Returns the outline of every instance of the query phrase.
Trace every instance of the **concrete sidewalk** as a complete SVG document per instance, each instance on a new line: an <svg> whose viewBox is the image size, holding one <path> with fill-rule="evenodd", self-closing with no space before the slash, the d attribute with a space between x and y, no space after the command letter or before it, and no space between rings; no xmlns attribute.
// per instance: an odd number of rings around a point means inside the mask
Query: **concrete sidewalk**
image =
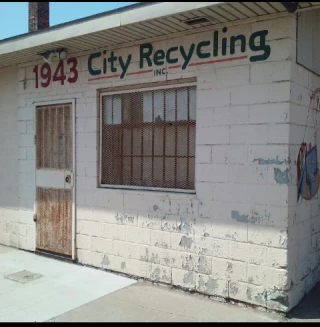
<svg viewBox="0 0 320 327"><path fill-rule="evenodd" d="M192 294L165 286L157 286L148 282L140 282L103 271L57 260L10 248L0 246L0 322L40 321L61 322L243 322L315 321L320 322L320 312L318 295L320 291L317 287L304 302L292 312L289 319L276 314L259 311L226 303L220 303L200 294Z"/></svg>
<svg viewBox="0 0 320 327"><path fill-rule="evenodd" d="M50 321L61 322L273 322L282 321L283 318L277 315L268 314L229 304L217 302L206 297L196 294L192 294L162 286L156 286L146 282L139 282L130 286L108 295L53 319Z"/></svg>

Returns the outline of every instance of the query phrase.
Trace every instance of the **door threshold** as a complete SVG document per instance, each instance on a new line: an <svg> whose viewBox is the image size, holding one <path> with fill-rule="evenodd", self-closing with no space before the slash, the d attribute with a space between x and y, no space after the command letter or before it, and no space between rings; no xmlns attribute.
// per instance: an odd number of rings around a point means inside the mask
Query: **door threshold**
<svg viewBox="0 0 320 327"><path fill-rule="evenodd" d="M74 263L76 261L74 260L73 260L71 256L63 255L64 254L59 254L48 251L37 249L35 250L35 254L43 256L54 259L62 261Z"/></svg>

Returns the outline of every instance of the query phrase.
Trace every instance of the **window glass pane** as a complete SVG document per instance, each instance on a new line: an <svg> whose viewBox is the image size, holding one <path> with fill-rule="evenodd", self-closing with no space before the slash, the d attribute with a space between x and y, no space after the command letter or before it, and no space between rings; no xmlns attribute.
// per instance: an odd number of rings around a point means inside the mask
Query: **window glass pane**
<svg viewBox="0 0 320 327"><path fill-rule="evenodd" d="M133 164L132 177L133 185L137 185L137 186L141 185L141 163L142 165L141 157L137 157L139 158L133 158Z"/></svg>
<svg viewBox="0 0 320 327"><path fill-rule="evenodd" d="M179 121L184 120L188 120L188 91L185 89L181 90L178 90L177 95L177 113L178 119Z"/></svg>
<svg viewBox="0 0 320 327"><path fill-rule="evenodd" d="M123 163L123 181L124 185L131 185L131 158L124 158Z"/></svg>
<svg viewBox="0 0 320 327"><path fill-rule="evenodd" d="M173 158L166 158L165 161L165 186L169 188L174 188L175 186L175 159Z"/></svg>
<svg viewBox="0 0 320 327"><path fill-rule="evenodd" d="M189 161L189 169L188 180L189 184L186 186L190 189L194 189L195 179L195 160L194 158L190 158Z"/></svg>
<svg viewBox="0 0 320 327"><path fill-rule="evenodd" d="M189 125L189 156L195 156L195 125L191 125L190 127Z"/></svg>
<svg viewBox="0 0 320 327"><path fill-rule="evenodd" d="M196 120L196 90L194 89L190 89L189 94L189 106L190 114L189 112L190 118L188 119L192 120Z"/></svg>
<svg viewBox="0 0 320 327"><path fill-rule="evenodd" d="M177 158L177 183L176 187L179 188L185 188L187 183L187 158Z"/></svg>
<svg viewBox="0 0 320 327"><path fill-rule="evenodd" d="M112 97L110 96L106 97L104 97L103 105L104 119L105 119L104 122L106 125L112 124Z"/></svg>
<svg viewBox="0 0 320 327"><path fill-rule="evenodd" d="M151 158L148 157L143 159L143 185L152 187L152 158Z"/></svg>
<svg viewBox="0 0 320 327"><path fill-rule="evenodd" d="M149 127L143 129L143 152L144 156L151 156L152 154L152 140L153 142L152 135L152 129Z"/></svg>
<svg viewBox="0 0 320 327"><path fill-rule="evenodd" d="M152 92L148 92L143 95L143 121L146 122L152 122L153 113L152 98Z"/></svg>
<svg viewBox="0 0 320 327"><path fill-rule="evenodd" d="M154 155L156 156L163 155L163 134L164 128L162 127L155 126L154 129Z"/></svg>
<svg viewBox="0 0 320 327"><path fill-rule="evenodd" d="M188 126L178 126L177 129L177 155L180 156L187 156L188 154Z"/></svg>
<svg viewBox="0 0 320 327"><path fill-rule="evenodd" d="M154 158L154 176L153 181L155 185L158 185L158 187L162 187L163 185L163 158Z"/></svg>
<svg viewBox="0 0 320 327"><path fill-rule="evenodd" d="M163 121L164 119L163 110L164 112L164 95L163 91L155 91L154 94L154 121Z"/></svg>
<svg viewBox="0 0 320 327"><path fill-rule="evenodd" d="M132 143L131 134L131 129L127 128L125 129L123 129L123 155L131 155L131 141Z"/></svg>
<svg viewBox="0 0 320 327"><path fill-rule="evenodd" d="M166 99L165 103L166 107L166 121L175 121L175 96L176 92L174 91L166 91Z"/></svg>
<svg viewBox="0 0 320 327"><path fill-rule="evenodd" d="M169 126L165 128L166 140L166 150L165 155L168 156L174 156L175 154L175 127L174 127Z"/></svg>
<svg viewBox="0 0 320 327"><path fill-rule="evenodd" d="M122 98L122 102L123 118L123 122L126 123L131 123L132 121L132 109L130 97L127 96L129 95L123 95Z"/></svg>
<svg viewBox="0 0 320 327"><path fill-rule="evenodd" d="M101 135L101 184L108 185L139 186L161 188L194 189L195 171L195 149L196 87L179 87L175 86L169 89L146 90L103 96L102 101L102 116L103 121Z"/></svg>
<svg viewBox="0 0 320 327"><path fill-rule="evenodd" d="M137 128L134 128L133 131L133 155L141 155L141 141L142 143L141 132L142 132L141 129Z"/></svg>
<svg viewBox="0 0 320 327"><path fill-rule="evenodd" d="M121 124L121 97L119 96L113 98L113 124Z"/></svg>

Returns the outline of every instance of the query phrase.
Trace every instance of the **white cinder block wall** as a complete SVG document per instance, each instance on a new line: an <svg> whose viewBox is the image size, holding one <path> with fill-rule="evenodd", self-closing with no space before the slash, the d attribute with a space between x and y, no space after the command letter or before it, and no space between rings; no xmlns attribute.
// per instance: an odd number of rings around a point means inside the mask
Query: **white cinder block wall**
<svg viewBox="0 0 320 327"><path fill-rule="evenodd" d="M2 243L34 251L35 228L32 219L34 208L34 113L32 107L33 102L76 98L76 240L77 256L80 263L172 284L203 293L242 301L286 312L301 298L304 283L311 287L317 277L311 270L315 265L313 244L317 239L315 225L319 199L296 205L295 164L298 146L302 142L296 134L304 118L299 109L306 110L305 96L301 101L299 94L315 87L316 77L296 65L296 32L295 17L287 17L229 27L227 35L245 34L247 38L255 31L268 30L267 43L271 48L271 55L266 61L250 62L249 59L190 67L185 70L170 70L166 76L134 75L119 79L88 82L88 53L79 54L79 81L74 84L51 83L47 89L35 89L33 69L36 62L20 66L18 70L19 102L19 120L11 134L19 128L18 167L20 224L16 224L22 231L18 245L1 238ZM110 87L179 79L193 77L197 80L196 162L196 194L180 194L132 190L102 189L98 187L98 146L99 126L97 90ZM193 42L212 38L212 30L201 33L154 43L154 48L167 48L175 44L189 45ZM116 50L117 54L133 53L133 70L138 70L138 46ZM308 266L307 282L298 283ZM295 235L297 230L305 232L304 238ZM0 222L7 226L6 218L2 214ZM306 263L300 266L297 254ZM6 175L1 164L1 176Z"/></svg>
<svg viewBox="0 0 320 327"><path fill-rule="evenodd" d="M18 183L19 179L18 170L18 135L19 137L18 124L17 84L16 77L16 67L1 69L0 80L0 88L1 92L0 101L0 243L17 247L24 244L19 242L19 236L20 234L18 209L19 211L19 200Z"/></svg>
<svg viewBox="0 0 320 327"><path fill-rule="evenodd" d="M311 101L310 97L320 86L320 77L303 67L295 63L292 63L291 74L290 125L289 132L289 149L290 153L289 178L290 193L288 205L289 207L289 220L288 261L289 273L288 277L291 292L289 298L291 306L295 306L304 295L308 293L319 280L320 266L320 203L319 192L311 201L301 200L297 203L296 188L297 166L297 159L300 146L303 141L317 146L318 154L320 149L320 132L319 125L320 121L319 111L315 111L317 97ZM319 154L318 156L318 168L319 166Z"/></svg>

